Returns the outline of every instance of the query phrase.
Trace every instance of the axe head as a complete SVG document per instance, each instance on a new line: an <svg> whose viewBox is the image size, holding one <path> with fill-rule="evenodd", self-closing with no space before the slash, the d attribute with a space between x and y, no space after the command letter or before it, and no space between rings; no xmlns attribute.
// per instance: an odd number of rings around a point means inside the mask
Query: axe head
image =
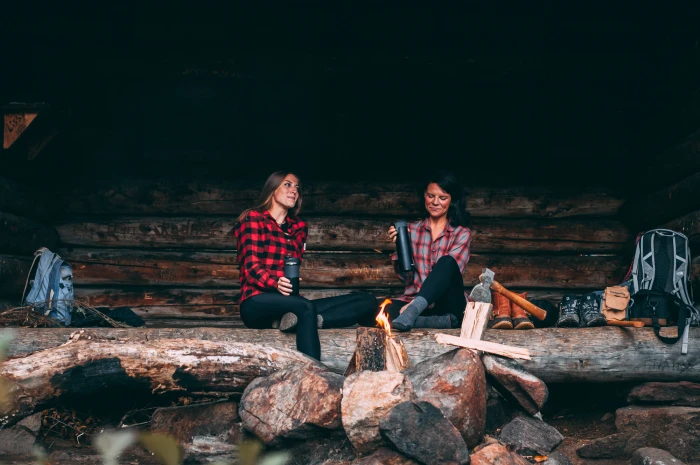
<svg viewBox="0 0 700 465"><path fill-rule="evenodd" d="M470 294L470 299L474 301L480 302L491 303L492 299L490 287L494 280L495 274L492 270L485 268L479 278L481 282L474 287Z"/></svg>
<svg viewBox="0 0 700 465"><path fill-rule="evenodd" d="M490 288L494 281L495 276L495 272L487 268L482 269L482 273L479 278L480 278L481 283Z"/></svg>

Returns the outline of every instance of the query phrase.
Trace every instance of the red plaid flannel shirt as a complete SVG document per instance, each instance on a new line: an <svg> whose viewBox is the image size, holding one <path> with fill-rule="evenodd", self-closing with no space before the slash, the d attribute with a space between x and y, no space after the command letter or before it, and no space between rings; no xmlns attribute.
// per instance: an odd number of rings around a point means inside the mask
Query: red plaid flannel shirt
<svg viewBox="0 0 700 465"><path fill-rule="evenodd" d="M405 273L398 271L398 257L396 253L391 256L399 279L405 284L404 294L398 299L409 301L415 297L435 264L441 256L450 255L455 259L462 274L470 257L471 232L468 228L460 226L454 227L447 223L443 231L433 243L432 239L429 218L411 224L409 226L414 258L415 270Z"/></svg>
<svg viewBox="0 0 700 465"><path fill-rule="evenodd" d="M241 295L241 302L250 297L259 294L272 291L277 292L277 283L279 278L283 276L284 258L289 257L302 258L308 231L306 222L300 219L287 217L288 231L286 235L269 212L263 212L251 211L248 215L235 229L235 236L237 241L238 259L240 267Z"/></svg>

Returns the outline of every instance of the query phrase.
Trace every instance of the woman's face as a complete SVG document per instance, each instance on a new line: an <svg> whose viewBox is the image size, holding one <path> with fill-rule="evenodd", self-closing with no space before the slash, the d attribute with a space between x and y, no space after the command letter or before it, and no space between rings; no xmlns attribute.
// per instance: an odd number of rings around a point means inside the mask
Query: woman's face
<svg viewBox="0 0 700 465"><path fill-rule="evenodd" d="M435 182L428 185L424 194L425 207L431 218L438 219L447 215L451 200L451 196L439 187Z"/></svg>
<svg viewBox="0 0 700 465"><path fill-rule="evenodd" d="M287 209L291 209L295 206L299 196L299 181L297 177L289 173L275 191L273 195L273 202Z"/></svg>

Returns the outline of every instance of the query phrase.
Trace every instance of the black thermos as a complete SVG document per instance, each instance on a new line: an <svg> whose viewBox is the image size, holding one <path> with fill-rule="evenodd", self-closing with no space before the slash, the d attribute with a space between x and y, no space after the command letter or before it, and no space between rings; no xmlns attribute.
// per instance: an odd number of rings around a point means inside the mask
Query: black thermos
<svg viewBox="0 0 700 465"><path fill-rule="evenodd" d="M408 229L407 221L399 220L394 225L397 232L397 238L396 243L399 266L399 270L407 272L413 270L414 266L410 235Z"/></svg>
<svg viewBox="0 0 700 465"><path fill-rule="evenodd" d="M284 262L284 276L290 280L293 289L291 295L294 296L299 296L299 274L300 264L301 260L297 258L287 257Z"/></svg>

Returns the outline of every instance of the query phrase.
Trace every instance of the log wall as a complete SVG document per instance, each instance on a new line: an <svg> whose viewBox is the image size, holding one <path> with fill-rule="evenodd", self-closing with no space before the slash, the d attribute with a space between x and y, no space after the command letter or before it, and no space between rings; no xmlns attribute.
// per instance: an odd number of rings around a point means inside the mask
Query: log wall
<svg viewBox="0 0 700 465"><path fill-rule="evenodd" d="M83 187L71 193L64 217L54 223L61 240L59 253L73 265L76 296L94 306L129 306L146 319L149 326L241 326L238 311L239 274L232 228L239 211L255 202L259 188L251 185L193 182L126 182L92 189ZM467 289L477 283L482 267L493 268L500 283L516 291L528 290L529 296L558 302L565 292L585 292L618 283L628 268L633 236L615 216L624 199L611 190L576 190L537 188L475 188L469 191L468 206L473 218L472 257L463 278ZM303 217L311 223L303 268L303 294L312 299L365 290L381 297L400 295L402 288L391 267L390 255L394 248L385 231L396 218L420 219L422 203L413 187L405 185L350 184L305 184Z"/></svg>

